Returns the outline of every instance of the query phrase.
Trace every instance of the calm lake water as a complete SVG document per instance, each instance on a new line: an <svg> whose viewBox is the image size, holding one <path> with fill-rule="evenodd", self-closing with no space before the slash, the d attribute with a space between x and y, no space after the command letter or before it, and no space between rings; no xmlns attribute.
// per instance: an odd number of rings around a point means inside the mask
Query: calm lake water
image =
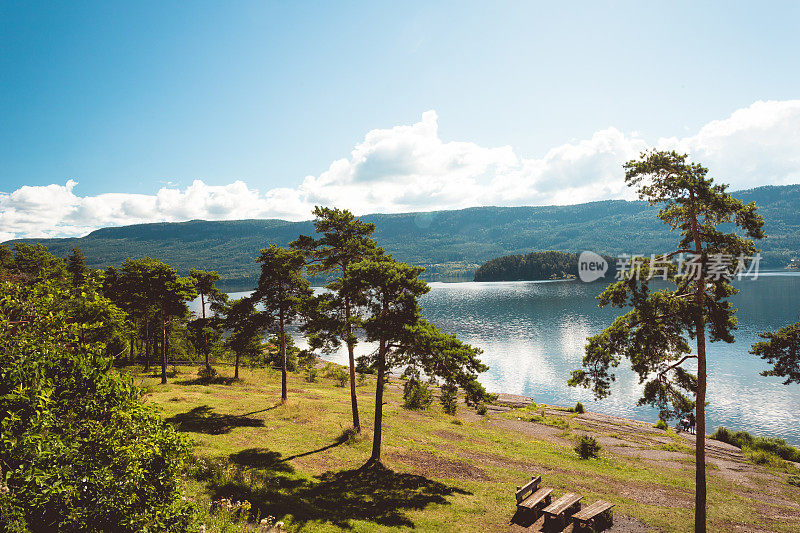
<svg viewBox="0 0 800 533"><path fill-rule="evenodd" d="M603 288L602 283L585 284L578 281L544 281L540 282L431 283L431 292L422 299L424 317L439 327L484 350L482 360L491 367L480 379L489 390L528 395L538 402L567 406L581 400L588 410L654 422L658 416L652 408L635 406L643 388L624 360L617 369L611 397L596 402L589 391L569 387L565 384L572 370L580 367L585 339L609 325L619 312L613 309L598 309L595 297ZM734 344L714 343L709 344L708 428L710 432L719 425L782 438L800 446L800 385L783 385L781 379L763 377L758 374L768 367L761 359L748 353L759 332L775 329L798 320L800 313L800 273L764 273L756 280L742 280L736 284L742 291L732 299L738 310L739 327ZM325 358L347 364L346 352L342 350ZM371 348L360 344L356 355L365 353ZM231 294L237 298L246 293Z"/></svg>

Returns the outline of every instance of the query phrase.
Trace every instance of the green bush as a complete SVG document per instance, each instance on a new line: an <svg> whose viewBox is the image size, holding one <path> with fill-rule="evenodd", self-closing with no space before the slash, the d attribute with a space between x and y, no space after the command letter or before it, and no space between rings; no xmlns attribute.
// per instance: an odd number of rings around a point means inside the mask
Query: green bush
<svg viewBox="0 0 800 533"><path fill-rule="evenodd" d="M655 428L660 430L665 431L669 429L668 425L663 419L659 418L655 424L654 426Z"/></svg>
<svg viewBox="0 0 800 533"><path fill-rule="evenodd" d="M457 408L457 394L458 390L456 385L452 384L445 384L441 386L440 393L440 402L445 413L451 415L455 415Z"/></svg>
<svg viewBox="0 0 800 533"><path fill-rule="evenodd" d="M771 437L764 437L754 436L745 431L739 431L732 433L727 428L720 426L710 438L733 445L744 450L749 448L752 452L759 451L765 452L787 461L800 462L800 449L787 444L783 439ZM766 460L763 455L750 454L762 461Z"/></svg>
<svg viewBox="0 0 800 533"><path fill-rule="evenodd" d="M187 440L140 401L141 390L112 370L102 341L87 343L81 331L103 326L101 322L75 322L76 308L90 305L98 318L108 303L83 291L79 296L51 281L42 281L26 287L0 282L0 331L9 331L14 318L23 314L38 318L15 330L15 335L0 335L0 463L3 471L4 494L0 494L0 530L40 532L49 531L187 531L192 525L194 509L181 498L181 477L188 465L190 446Z"/></svg>
<svg viewBox="0 0 800 533"><path fill-rule="evenodd" d="M585 411L583 404L581 402L577 402L573 410L574 410L574 412L579 414L583 414Z"/></svg>
<svg viewBox="0 0 800 533"><path fill-rule="evenodd" d="M340 387L345 387L349 380L349 372L340 366L334 364L332 368L331 368L325 373L326 377L332 378L335 386Z"/></svg>
<svg viewBox="0 0 800 533"><path fill-rule="evenodd" d="M709 438L730 444L735 445L732 434L727 428L723 426L719 426L715 432Z"/></svg>
<svg viewBox="0 0 800 533"><path fill-rule="evenodd" d="M404 408L414 410L423 410L429 408L433 401L434 397L429 385L417 379L410 379L404 383L403 390Z"/></svg>
<svg viewBox="0 0 800 533"><path fill-rule="evenodd" d="M599 451L601 447L595 438L587 435L580 436L574 449L581 459L587 459L599 456Z"/></svg>
<svg viewBox="0 0 800 533"><path fill-rule="evenodd" d="M482 416L487 414L487 407L485 403L481 402L476 407L476 413Z"/></svg>
<svg viewBox="0 0 800 533"><path fill-rule="evenodd" d="M800 475L794 474L795 475L790 475L787 479L787 483L794 486L799 487L800 487Z"/></svg>
<svg viewBox="0 0 800 533"><path fill-rule="evenodd" d="M207 367L203 364L198 371L198 377L201 381L206 383L210 382L215 378L216 378L218 373L214 367Z"/></svg>

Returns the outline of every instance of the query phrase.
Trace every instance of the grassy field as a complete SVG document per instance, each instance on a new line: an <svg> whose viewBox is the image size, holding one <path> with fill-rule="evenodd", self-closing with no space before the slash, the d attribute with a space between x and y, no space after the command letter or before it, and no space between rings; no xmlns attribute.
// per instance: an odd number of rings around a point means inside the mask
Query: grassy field
<svg viewBox="0 0 800 533"><path fill-rule="evenodd" d="M400 531L414 528L421 531L510 531L515 508L514 489L535 474L541 474L545 485L554 487L556 496L567 491L581 492L587 502L600 497L615 504L616 522L627 523L625 531L690 531L692 521L693 475L692 448L683 437L632 423L600 424L597 418L539 406L503 411L493 409L484 417L462 405L456 417L445 415L437 404L422 413L402 408L399 382L389 384L384 412L383 470L359 470L370 454L374 379L368 376L358 388L364 436L354 438L346 432L350 425L349 390L322 376L310 384L299 374L290 374L289 402L280 406L280 373L269 369L240 371L241 381L222 379L210 385L195 382L195 369L181 367L166 386L137 369L126 370L147 390L146 401L160 410L164 417L194 439L200 470L187 489L203 510L222 497L250 503L250 520L271 516L297 531ZM709 465L709 513L711 531L800 531L800 492L785 482L786 474L733 459L743 466L741 483L732 482L725 466ZM572 441L578 434L593 434L606 443L598 459L580 460L572 448ZM225 531L227 521L209 518L208 531Z"/></svg>

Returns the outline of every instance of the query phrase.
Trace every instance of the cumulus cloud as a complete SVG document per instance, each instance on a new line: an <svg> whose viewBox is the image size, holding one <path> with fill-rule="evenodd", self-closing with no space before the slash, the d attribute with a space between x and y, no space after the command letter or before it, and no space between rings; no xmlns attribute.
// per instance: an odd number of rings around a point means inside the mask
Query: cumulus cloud
<svg viewBox="0 0 800 533"><path fill-rule="evenodd" d="M435 111L426 111L416 124L371 130L347 157L332 162L327 170L316 176L306 176L296 188L275 188L262 193L239 181L223 186L211 186L198 179L184 189L166 186L153 195L114 193L80 197L75 192L78 184L74 180L42 187L22 187L10 193L0 193L0 241L16 237L78 236L100 227L159 221L178 221L194 219L219 220L258 218L308 219L313 205L327 205L349 208L357 214L452 209L484 205L527 205L570 204L613 198L632 198L624 183L622 164L650 146L678 149L711 168L712 175L738 189L762 185L800 182L800 100L759 102L734 112L730 117L708 123L694 135L681 138L661 138L650 144L636 134L626 134L612 127L594 133L591 138L551 148L542 158L523 158L510 147L484 147L471 142L441 140L438 133L438 118Z"/></svg>

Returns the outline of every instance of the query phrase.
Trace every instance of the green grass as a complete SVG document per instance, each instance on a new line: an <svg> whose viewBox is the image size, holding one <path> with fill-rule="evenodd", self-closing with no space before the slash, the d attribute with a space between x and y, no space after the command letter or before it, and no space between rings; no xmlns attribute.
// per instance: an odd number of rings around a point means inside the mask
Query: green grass
<svg viewBox="0 0 800 533"><path fill-rule="evenodd" d="M599 497L615 504L616 513L632 516L661 531L690 531L693 512L675 502L691 500L694 483L693 470L661 468L636 458L604 453L597 459L582 462L571 447L537 439L495 424L504 418L523 418L569 430L573 415L542 417L531 408L479 417L460 404L456 417L444 414L437 402L424 412L402 409L401 388L396 380L386 390L384 411L383 460L386 469L360 469L370 454L375 380L371 376L357 389L363 432L357 436L347 431L351 425L349 387L336 387L330 378L307 383L301 373L290 374L288 403L280 405L280 373L269 369L240 369L240 381L223 381L206 385L193 382L195 370L181 368L168 385L160 385L156 377L133 372L134 381L147 388L146 401L196 441L195 456L213 466L198 468L198 475L188 480L187 493L207 513L212 501L222 498L249 502L251 521L270 516L285 522L290 531L403 531L414 528L420 531L506 531L514 510L514 489L535 474L541 474L544 482L559 494L569 491L581 492L587 502ZM797 524L770 521L759 511L772 505L743 497L746 491L712 475L709 480L709 530L724 531L734 522L777 531L792 531ZM244 531L225 517L208 515L207 531ZM631 488L663 495L662 501L629 497Z"/></svg>

